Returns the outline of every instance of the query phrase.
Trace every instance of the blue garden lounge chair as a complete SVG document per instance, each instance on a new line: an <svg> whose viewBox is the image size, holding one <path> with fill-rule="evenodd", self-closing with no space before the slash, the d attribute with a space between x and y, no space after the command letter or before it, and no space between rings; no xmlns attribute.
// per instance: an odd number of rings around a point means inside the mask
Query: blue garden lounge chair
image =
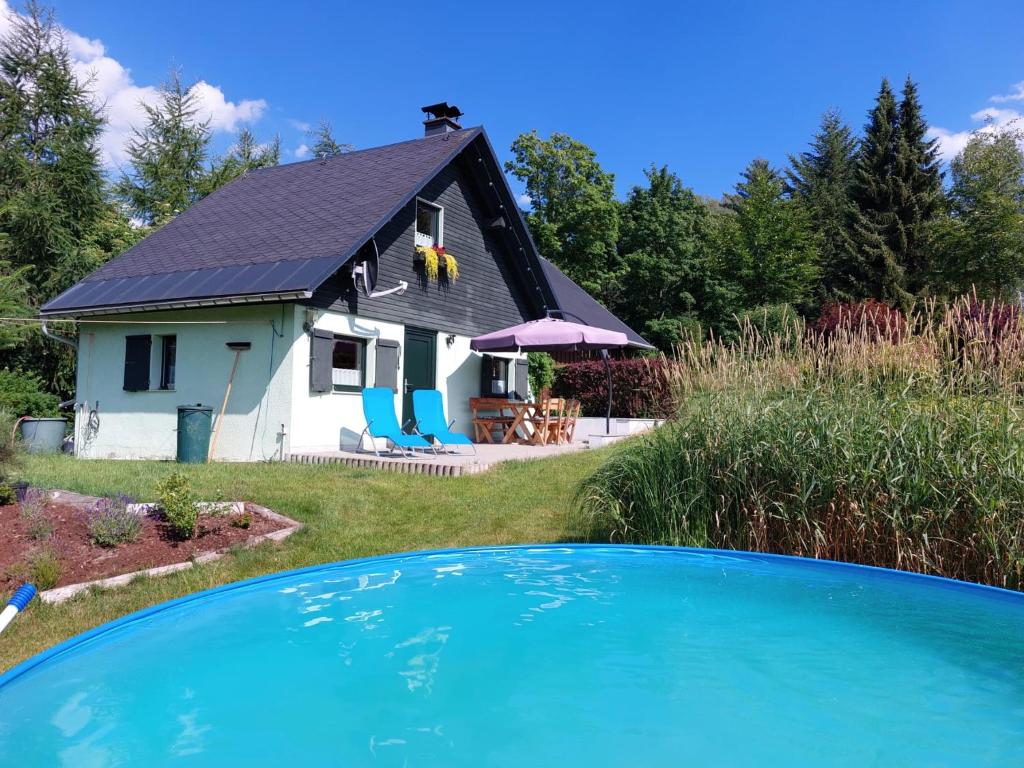
<svg viewBox="0 0 1024 768"><path fill-rule="evenodd" d="M449 445L469 445L476 455L475 444L464 434L452 432L451 427L456 421L446 422L441 392L435 389L420 389L413 391L412 395L417 434L435 439L446 450Z"/></svg>
<svg viewBox="0 0 1024 768"><path fill-rule="evenodd" d="M433 446L421 435L404 433L399 425L394 406L394 394L390 388L375 387L362 389L362 404L367 425L362 434L368 434L373 438L384 438L389 441L392 450L397 448L404 456L413 457L416 449L433 450ZM374 444L374 455L381 455ZM363 440L360 436L360 446Z"/></svg>

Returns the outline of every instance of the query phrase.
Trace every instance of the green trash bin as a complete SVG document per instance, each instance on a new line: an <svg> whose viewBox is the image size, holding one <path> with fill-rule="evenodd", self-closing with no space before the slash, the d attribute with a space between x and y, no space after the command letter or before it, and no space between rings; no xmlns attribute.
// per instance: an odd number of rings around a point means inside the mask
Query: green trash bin
<svg viewBox="0 0 1024 768"><path fill-rule="evenodd" d="M211 433L212 407L196 404L178 406L177 413L177 451L176 460L180 463L203 463L207 462Z"/></svg>

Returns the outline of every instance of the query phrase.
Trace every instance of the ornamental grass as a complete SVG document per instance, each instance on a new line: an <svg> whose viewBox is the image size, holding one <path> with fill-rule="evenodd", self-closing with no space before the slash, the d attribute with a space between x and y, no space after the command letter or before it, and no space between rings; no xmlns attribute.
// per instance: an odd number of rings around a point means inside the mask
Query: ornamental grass
<svg viewBox="0 0 1024 768"><path fill-rule="evenodd" d="M644 438L626 443L580 485L576 500L582 523L594 539L748 550L841 560L956 578L1024 590L1024 339L1017 308L964 299L949 305L930 304L891 334L879 333L877 325L833 324L828 335L796 328L765 338L746 325L739 343L684 342L667 372L681 408L669 424Z"/></svg>

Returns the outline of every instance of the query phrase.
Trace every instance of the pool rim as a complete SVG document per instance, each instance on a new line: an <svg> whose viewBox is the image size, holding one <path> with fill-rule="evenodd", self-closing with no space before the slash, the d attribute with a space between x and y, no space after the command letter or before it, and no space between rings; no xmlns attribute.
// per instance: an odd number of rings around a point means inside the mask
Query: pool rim
<svg viewBox="0 0 1024 768"><path fill-rule="evenodd" d="M866 576L870 580L889 580L924 583L960 593L970 593L1016 604L1024 609L1024 593L993 586L944 577L848 562L772 553L663 545L646 545L583 543L548 543L540 544L485 545L468 547L417 550L336 561L269 573L247 579L231 582L158 603L104 623L69 638L24 660L0 675L0 693L11 683L38 667L106 633L189 603L219 597L231 592L310 573L323 572L369 564L452 555L509 552L603 550L621 552L656 553L751 561L783 561L813 570L853 570Z"/></svg>

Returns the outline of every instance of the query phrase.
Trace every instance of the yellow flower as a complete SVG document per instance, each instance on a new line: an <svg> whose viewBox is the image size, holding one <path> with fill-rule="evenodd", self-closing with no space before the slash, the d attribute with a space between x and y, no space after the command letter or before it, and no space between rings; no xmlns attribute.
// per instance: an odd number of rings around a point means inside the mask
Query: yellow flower
<svg viewBox="0 0 1024 768"><path fill-rule="evenodd" d="M424 269L427 279L435 282L438 278L439 272L439 258L436 250L432 247L422 248L424 255Z"/></svg>
<svg viewBox="0 0 1024 768"><path fill-rule="evenodd" d="M454 257L450 254L446 252L445 257L445 264L447 277L452 282L458 281L459 276L459 268L458 263Z"/></svg>

